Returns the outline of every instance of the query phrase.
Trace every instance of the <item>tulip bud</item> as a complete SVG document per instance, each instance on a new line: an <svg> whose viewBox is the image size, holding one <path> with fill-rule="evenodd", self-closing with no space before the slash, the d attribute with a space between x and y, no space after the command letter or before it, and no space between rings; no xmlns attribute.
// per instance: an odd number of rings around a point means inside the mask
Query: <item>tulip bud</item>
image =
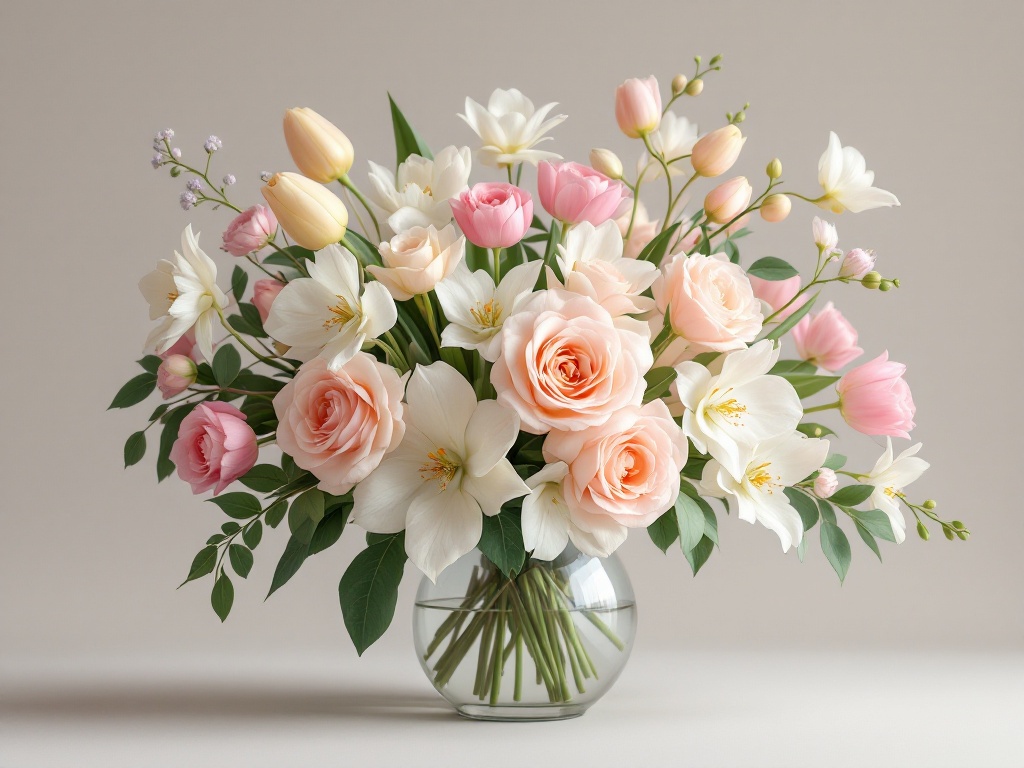
<svg viewBox="0 0 1024 768"><path fill-rule="evenodd" d="M345 234L348 221L347 210L341 200L319 183L295 173L278 173L273 175L261 191L283 229L301 247L315 251L319 250L332 243L337 243Z"/></svg>
<svg viewBox="0 0 1024 768"><path fill-rule="evenodd" d="M870 271L861 278L861 283L865 288L872 289L878 289L882 283L882 276L877 271Z"/></svg>
<svg viewBox="0 0 1024 768"><path fill-rule="evenodd" d="M864 276L874 267L876 259L874 251L856 248L848 252L845 256L839 272L839 277L856 278Z"/></svg>
<svg viewBox="0 0 1024 768"><path fill-rule="evenodd" d="M766 173L770 180L774 180L780 178L782 175L782 164L780 158L774 158L768 165L766 168Z"/></svg>
<svg viewBox="0 0 1024 768"><path fill-rule="evenodd" d="M703 79L697 78L687 83L685 90L686 94L694 97L700 95L703 89Z"/></svg>
<svg viewBox="0 0 1024 768"><path fill-rule="evenodd" d="M657 129L660 125L662 106L658 82L653 75L643 80L632 78L628 79L616 89L615 112L618 124L623 133L630 138L639 138Z"/></svg>
<svg viewBox="0 0 1024 768"><path fill-rule="evenodd" d="M687 86L688 80L684 75L678 74L673 79L671 83L671 87L673 95L678 96L682 94Z"/></svg>
<svg viewBox="0 0 1024 768"><path fill-rule="evenodd" d="M921 539L928 541L930 537L929 531L925 525L921 521L917 521L917 532Z"/></svg>
<svg viewBox="0 0 1024 768"><path fill-rule="evenodd" d="M617 180L622 178L623 172L623 166L621 161L617 155L610 150L598 148L599 149L592 149L589 156L591 167L608 177Z"/></svg>
<svg viewBox="0 0 1024 768"><path fill-rule="evenodd" d="M773 194L765 199L760 208L760 215L766 221L772 223L783 221L789 214L792 208L792 204L788 196L781 194Z"/></svg>
<svg viewBox="0 0 1024 768"><path fill-rule="evenodd" d="M175 354L169 356L160 363L157 373L157 385L166 400L183 392L196 381L198 372L195 362L187 356L180 354Z"/></svg>
<svg viewBox="0 0 1024 768"><path fill-rule="evenodd" d="M304 176L325 184L343 178L352 167L354 156L353 146L343 132L316 112L308 108L294 108L286 111L284 118L284 131L286 143L296 165Z"/></svg>
<svg viewBox="0 0 1024 768"><path fill-rule="evenodd" d="M922 505L923 508L927 510L934 510L937 506L937 502L932 499L927 499Z"/></svg>
<svg viewBox="0 0 1024 768"><path fill-rule="evenodd" d="M749 203L752 195L752 188L745 177L740 176L719 185L709 192L704 201L704 208L707 218L711 221L718 224L726 224L743 213Z"/></svg>
<svg viewBox="0 0 1024 768"><path fill-rule="evenodd" d="M730 169L738 157L745 141L739 128L734 125L727 125L708 134L696 142L692 150L691 159L691 164L695 171L702 176L709 177L717 177Z"/></svg>

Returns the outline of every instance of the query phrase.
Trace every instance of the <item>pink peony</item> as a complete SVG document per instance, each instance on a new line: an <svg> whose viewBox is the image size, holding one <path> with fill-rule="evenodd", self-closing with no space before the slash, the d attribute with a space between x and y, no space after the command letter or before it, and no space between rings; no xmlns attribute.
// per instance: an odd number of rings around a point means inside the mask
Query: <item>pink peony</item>
<svg viewBox="0 0 1024 768"><path fill-rule="evenodd" d="M542 206L554 218L566 223L574 224L586 221L596 226L618 214L621 202L629 197L628 189L622 183L610 179L592 168L573 162L555 162L545 161L538 164L538 193Z"/></svg>
<svg viewBox="0 0 1024 768"><path fill-rule="evenodd" d="M476 184L449 201L454 217L468 240L484 248L508 248L519 242L530 227L533 217L533 201L529 193L511 184L498 182Z"/></svg>
<svg viewBox="0 0 1024 768"><path fill-rule="evenodd" d="M909 386L903 378L906 368L905 364L889 361L886 350L878 358L854 368L842 377L836 386L840 399L840 410L847 423L856 430L868 435L903 437L909 439L909 432L915 425L913 419L916 410Z"/></svg>
<svg viewBox="0 0 1024 768"><path fill-rule="evenodd" d="M787 279L778 281L772 281L752 276L747 276L751 285L755 296L770 306L772 312L778 312L773 319L773 322L782 322L807 301L806 295L802 296L787 307L786 306L801 289L801 277L797 275Z"/></svg>
<svg viewBox="0 0 1024 768"><path fill-rule="evenodd" d="M181 422L177 439L171 448L170 459L175 465L180 478L191 485L194 495L213 488L215 496L255 465L259 452L256 435L246 421L246 416L235 406L219 401L208 401L197 405Z"/></svg>
<svg viewBox="0 0 1024 768"><path fill-rule="evenodd" d="M293 458L298 466L311 472L320 480L319 488L331 494L344 494L376 469L385 455L399 445L405 433L402 401L404 385L394 368L379 362L367 353L360 352L337 370L332 370L324 359L316 358L303 365L294 379L275 396L273 403L279 422L276 439L282 450Z"/></svg>
<svg viewBox="0 0 1024 768"><path fill-rule="evenodd" d="M268 278L259 280L254 283L253 290L252 304L256 307L262 322L265 323L270 313L271 307L275 299L285 286L285 284L278 280Z"/></svg>
<svg viewBox="0 0 1024 768"><path fill-rule="evenodd" d="M254 205L235 217L224 232L222 249L235 257L242 257L255 252L264 247L277 230L278 223L273 211L262 205Z"/></svg>
<svg viewBox="0 0 1024 768"><path fill-rule="evenodd" d="M857 346L858 334L854 328L833 305L830 301L820 312L802 318L792 330L793 339L799 355L802 359L830 372L838 370L863 354L863 349Z"/></svg>
<svg viewBox="0 0 1024 768"><path fill-rule="evenodd" d="M197 365L191 358L181 354L173 354L165 357L157 369L157 385L164 399L168 399L183 392L197 380Z"/></svg>

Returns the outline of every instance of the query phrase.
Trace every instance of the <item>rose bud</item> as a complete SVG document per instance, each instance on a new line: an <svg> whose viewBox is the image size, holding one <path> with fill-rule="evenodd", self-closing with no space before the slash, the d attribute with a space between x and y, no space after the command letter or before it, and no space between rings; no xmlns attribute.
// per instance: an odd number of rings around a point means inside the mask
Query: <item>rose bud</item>
<svg viewBox="0 0 1024 768"><path fill-rule="evenodd" d="M728 171L736 161L746 140L739 128L734 125L727 125L708 134L697 141L692 150L690 161L695 171L702 176L709 177L717 177Z"/></svg>
<svg viewBox="0 0 1024 768"><path fill-rule="evenodd" d="M826 499L835 493L839 485L838 479L834 471L824 467L819 470L819 474L815 479L813 486L813 490L816 496L822 499Z"/></svg>
<svg viewBox="0 0 1024 768"><path fill-rule="evenodd" d="M258 251L265 246L274 235L277 229L277 220L272 211L263 205L255 205L244 211L234 218L223 234L223 240L222 249L234 256L243 257Z"/></svg>
<svg viewBox="0 0 1024 768"><path fill-rule="evenodd" d="M190 358L181 354L167 356L160 364L157 371L157 385L166 400L187 390L196 380L198 372L195 362Z"/></svg>
<svg viewBox="0 0 1024 768"><path fill-rule="evenodd" d="M752 194L752 188L745 177L740 176L721 184L709 192L705 199L704 204L705 213L710 221L719 224L726 224L742 214L749 204Z"/></svg>
<svg viewBox="0 0 1024 768"><path fill-rule="evenodd" d="M760 214L763 219L770 223L775 223L783 221L790 213L792 206L790 199L786 195L780 194L774 194L767 197L762 204L760 208Z"/></svg>
<svg viewBox="0 0 1024 768"><path fill-rule="evenodd" d="M304 176L325 184L343 178L352 167L354 156L353 146L345 134L329 121L310 108L294 108L286 111L284 118L284 132L287 145L294 162Z"/></svg>
<svg viewBox="0 0 1024 768"><path fill-rule="evenodd" d="M627 80L616 89L615 112L618 124L623 133L630 138L638 138L658 129L661 120L662 104L658 83L654 75L643 80L632 78Z"/></svg>
<svg viewBox="0 0 1024 768"><path fill-rule="evenodd" d="M345 235L348 221L348 212L341 200L319 183L295 173L275 173L262 189L262 193L285 231L299 246L310 250L317 251L332 243L337 243Z"/></svg>

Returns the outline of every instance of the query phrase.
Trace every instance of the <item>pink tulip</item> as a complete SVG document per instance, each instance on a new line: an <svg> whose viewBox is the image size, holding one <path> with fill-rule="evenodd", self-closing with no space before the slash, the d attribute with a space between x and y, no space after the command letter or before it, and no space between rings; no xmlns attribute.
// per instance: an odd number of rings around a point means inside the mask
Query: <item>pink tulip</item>
<svg viewBox="0 0 1024 768"><path fill-rule="evenodd" d="M848 252L845 256L841 266L839 274L841 277L860 278L873 269L876 261L876 256L874 251L857 248Z"/></svg>
<svg viewBox="0 0 1024 768"><path fill-rule="evenodd" d="M252 304L256 307L262 322L266 322L270 312L272 304L277 296L284 288L285 284L275 279L260 279L254 283L253 290Z"/></svg>
<svg viewBox="0 0 1024 768"><path fill-rule="evenodd" d="M520 241L532 223L533 215L533 202L529 192L508 183L492 182L477 184L449 201L456 221L467 239L478 246L486 248L508 248Z"/></svg>
<svg viewBox="0 0 1024 768"><path fill-rule="evenodd" d="M254 205L241 213L233 219L224 233L222 249L234 256L242 257L255 252L264 247L277 230L278 223L274 213L264 205Z"/></svg>
<svg viewBox="0 0 1024 768"><path fill-rule="evenodd" d="M906 368L905 364L889 361L887 350L878 357L849 371L837 384L836 388L840 398L840 410L847 423L856 430L868 435L885 435L910 439L909 431L915 426L913 419L916 410L909 386L903 378Z"/></svg>
<svg viewBox="0 0 1024 768"><path fill-rule="evenodd" d="M605 176L592 168L573 162L554 163L546 160L538 165L538 192L542 206L554 218L565 223L576 224L585 221L597 226L616 215L623 200L628 198L628 190L624 185Z"/></svg>
<svg viewBox="0 0 1024 768"><path fill-rule="evenodd" d="M164 399L168 399L183 392L197 380L197 367L195 362L190 358L182 354L174 354L166 357L158 367L157 376L157 385Z"/></svg>
<svg viewBox="0 0 1024 768"><path fill-rule="evenodd" d="M213 488L215 496L254 466L258 458L257 438L253 430L246 422L246 416L234 406L220 401L208 401L197 405L182 421L177 438L170 452L170 459L175 465L180 478L191 485L194 495Z"/></svg>
<svg viewBox="0 0 1024 768"><path fill-rule="evenodd" d="M769 305L773 312L778 312L773 319L774 322L782 322L806 302L806 296L802 296L787 307L786 304L796 296L801 287L801 277L797 275L781 281L771 281L753 276L749 276L750 283L756 297Z"/></svg>
<svg viewBox="0 0 1024 768"><path fill-rule="evenodd" d="M746 140L743 136L739 128L734 125L727 125L712 132L699 139L693 147L690 160L692 166L697 173L706 177L714 177L722 175L730 169L736 161Z"/></svg>
<svg viewBox="0 0 1024 768"><path fill-rule="evenodd" d="M710 221L720 224L727 224L744 212L750 201L753 190L746 178L741 176L729 180L712 189L705 198L704 205L705 214Z"/></svg>
<svg viewBox="0 0 1024 768"><path fill-rule="evenodd" d="M793 339L800 357L830 372L837 371L864 353L857 345L858 333L846 318L829 301L820 312L804 317L792 330Z"/></svg>
<svg viewBox="0 0 1024 768"><path fill-rule="evenodd" d="M616 89L615 104L615 114L619 126L625 135L631 138L638 138L659 128L662 112L662 104L658 82L653 75L643 80L634 78L628 79Z"/></svg>

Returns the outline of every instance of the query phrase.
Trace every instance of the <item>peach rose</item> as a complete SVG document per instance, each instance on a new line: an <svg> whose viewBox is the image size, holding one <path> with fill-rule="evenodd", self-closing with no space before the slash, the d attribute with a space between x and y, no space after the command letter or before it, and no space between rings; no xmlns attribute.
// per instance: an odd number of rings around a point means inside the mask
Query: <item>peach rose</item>
<svg viewBox="0 0 1024 768"><path fill-rule="evenodd" d="M320 480L319 489L337 495L344 494L376 468L384 456L400 444L405 432L402 401L404 386L395 369L379 362L367 353L360 352L338 369L332 371L325 360L316 358L304 364L294 379L275 396L273 403L279 422L276 438L281 449L293 458L298 466L311 472Z"/></svg>
<svg viewBox="0 0 1024 768"><path fill-rule="evenodd" d="M755 339L762 328L764 318L760 301L755 296L749 280L742 268L719 255L694 254L689 256L676 255L662 267L663 277L652 287L659 310L667 313L674 332L689 342L711 351L728 351L742 348Z"/></svg>
<svg viewBox="0 0 1024 768"><path fill-rule="evenodd" d="M655 400L641 407L633 405L620 409L604 424L575 432L550 432L544 442L543 452L546 462L564 461L570 469L563 482L563 494L574 516L586 530L587 516L609 517L625 527L635 528L648 526L675 503L680 491L680 473L688 456L686 438L662 401Z"/></svg>
<svg viewBox="0 0 1024 768"><path fill-rule="evenodd" d="M578 430L602 424L621 408L641 403L645 387L644 375L652 365L649 333L645 323L625 317L613 319L608 311L591 299L564 291L550 289L540 291L525 299L503 325L500 356L491 371L491 381L497 392L497 400L520 415L522 430L534 434L544 434L551 429Z"/></svg>
<svg viewBox="0 0 1024 768"><path fill-rule="evenodd" d="M428 293L441 280L449 276L464 257L465 249L465 238L457 235L453 225L449 225L440 230L431 225L425 228L417 226L393 237L390 242L380 243L380 253L384 266L369 265L366 270L386 287L396 301L406 301L417 295Z"/></svg>

